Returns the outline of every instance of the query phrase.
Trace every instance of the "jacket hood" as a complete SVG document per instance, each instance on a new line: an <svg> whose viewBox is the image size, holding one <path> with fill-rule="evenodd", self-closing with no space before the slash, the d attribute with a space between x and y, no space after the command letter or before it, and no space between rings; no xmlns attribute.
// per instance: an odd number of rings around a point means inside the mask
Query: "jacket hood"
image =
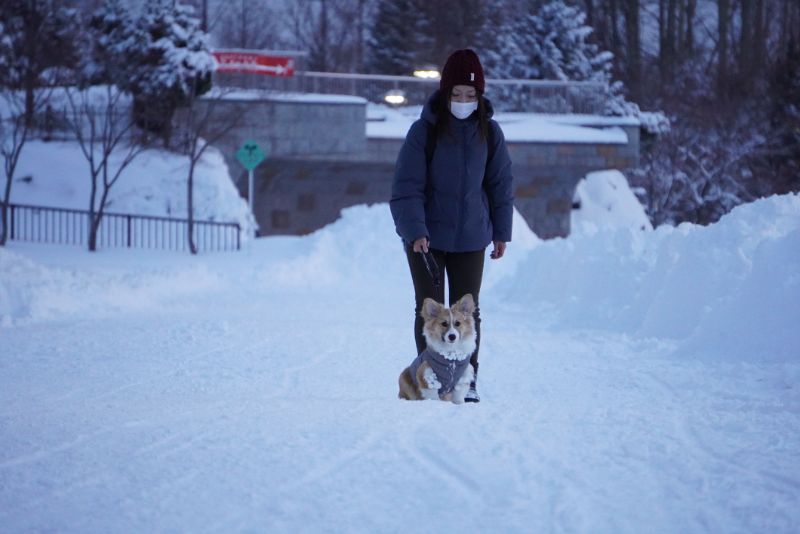
<svg viewBox="0 0 800 534"><path fill-rule="evenodd" d="M437 115L434 110L434 106L438 101L441 90L436 90L431 95L425 105L424 104L420 117L431 124L436 124L437 120ZM489 99L484 96L484 100L487 112L487 118L491 119L494 113L493 105Z"/></svg>

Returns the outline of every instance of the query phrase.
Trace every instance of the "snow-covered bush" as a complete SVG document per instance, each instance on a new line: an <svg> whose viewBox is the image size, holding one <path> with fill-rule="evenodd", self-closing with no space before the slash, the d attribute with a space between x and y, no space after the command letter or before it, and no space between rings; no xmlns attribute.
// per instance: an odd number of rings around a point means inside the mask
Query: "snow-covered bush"
<svg viewBox="0 0 800 534"><path fill-rule="evenodd" d="M642 140L642 164L630 174L631 183L642 192L642 201L654 225L668 224L675 225L686 221L702 224L712 223L738 205L758 197L758 186L749 165L751 154L766 141L762 133L751 128L752 120L745 111L741 114L725 122L707 126L686 120L675 120L669 131L660 135L643 135Z"/></svg>

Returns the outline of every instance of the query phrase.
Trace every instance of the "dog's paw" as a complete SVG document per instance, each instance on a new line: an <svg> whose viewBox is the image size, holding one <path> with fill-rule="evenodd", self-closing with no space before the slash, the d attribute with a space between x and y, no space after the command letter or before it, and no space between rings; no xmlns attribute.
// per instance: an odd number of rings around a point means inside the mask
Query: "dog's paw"
<svg viewBox="0 0 800 534"><path fill-rule="evenodd" d="M471 365L467 365L467 366L464 372L457 382L457 387L466 385L468 387L470 383L471 383L475 376L474 371Z"/></svg>
<svg viewBox="0 0 800 534"><path fill-rule="evenodd" d="M460 404L464 403L464 400L469 388L468 384L465 385L457 385L453 390L451 398L447 399L455 404Z"/></svg>
<svg viewBox="0 0 800 534"><path fill-rule="evenodd" d="M420 391L421 395L424 400L440 400L438 389L421 389Z"/></svg>

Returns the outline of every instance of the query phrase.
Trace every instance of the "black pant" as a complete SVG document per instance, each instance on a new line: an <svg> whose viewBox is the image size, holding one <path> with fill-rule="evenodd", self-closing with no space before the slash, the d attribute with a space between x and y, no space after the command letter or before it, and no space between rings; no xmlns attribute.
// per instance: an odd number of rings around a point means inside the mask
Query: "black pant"
<svg viewBox="0 0 800 534"><path fill-rule="evenodd" d="M470 360L476 374L478 369L478 355L481 336L480 331L479 296L484 266L485 250L460 253L446 252L429 248L439 268L443 282L446 273L449 293L449 307L468 293L472 294L475 304L474 314L477 338L476 349ZM424 321L420 315L420 311L425 298L431 298L440 303L444 303L444 286L442 282L438 288L433 286L433 281L427 270L421 253L414 253L412 245L406 243L405 248L415 292L415 315L414 332L417 351L421 353L426 347L426 343L422 333Z"/></svg>

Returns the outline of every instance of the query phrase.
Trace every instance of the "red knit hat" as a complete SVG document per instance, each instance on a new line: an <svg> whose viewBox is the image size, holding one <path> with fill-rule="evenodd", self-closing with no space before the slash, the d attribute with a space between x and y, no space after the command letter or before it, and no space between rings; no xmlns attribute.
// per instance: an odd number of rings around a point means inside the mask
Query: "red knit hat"
<svg viewBox="0 0 800 534"><path fill-rule="evenodd" d="M440 90L447 95L455 85L469 85L475 87L478 92L483 93L485 89L485 82L483 69L478 56L472 49L462 49L456 51L450 55L446 62L441 75L440 84Z"/></svg>

